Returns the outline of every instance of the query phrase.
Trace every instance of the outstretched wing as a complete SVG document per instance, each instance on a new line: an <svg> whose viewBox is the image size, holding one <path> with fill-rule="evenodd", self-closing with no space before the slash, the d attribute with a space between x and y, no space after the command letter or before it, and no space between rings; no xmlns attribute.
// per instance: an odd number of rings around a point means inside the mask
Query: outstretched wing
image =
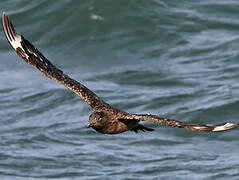
<svg viewBox="0 0 239 180"><path fill-rule="evenodd" d="M4 31L7 38L9 42L14 49L18 54L20 56L29 64L38 69L45 75L51 79L61 84L62 84L71 90L82 98L93 108L107 103L102 100L94 93L86 87L80 83L66 75L61 70L57 68L45 57L38 50L38 49L33 46L28 40L24 39L24 37L16 33L15 28L14 28L8 17L5 13L3 13L2 20Z"/></svg>
<svg viewBox="0 0 239 180"><path fill-rule="evenodd" d="M121 118L125 120L133 120L148 121L156 123L158 123L169 126L174 127L180 128L184 128L189 130L203 132L212 132L228 130L239 126L239 123L227 123L215 125L208 124L206 125L194 124L184 123L179 121L173 120L166 118L159 117L155 115L145 114L140 115L136 114L128 114L130 115L125 115L122 117Z"/></svg>

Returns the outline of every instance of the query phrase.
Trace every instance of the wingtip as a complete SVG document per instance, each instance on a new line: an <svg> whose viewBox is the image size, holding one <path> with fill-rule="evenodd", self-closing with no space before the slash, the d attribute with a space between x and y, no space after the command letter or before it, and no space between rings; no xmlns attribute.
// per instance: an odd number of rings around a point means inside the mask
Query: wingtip
<svg viewBox="0 0 239 180"><path fill-rule="evenodd" d="M7 16L5 12L3 10L2 17L2 22L4 28L4 20L6 16Z"/></svg>
<svg viewBox="0 0 239 180"><path fill-rule="evenodd" d="M239 123L225 123L225 124L218 126L215 127L212 131L216 132L217 131L223 131L238 127L239 125Z"/></svg>
<svg viewBox="0 0 239 180"><path fill-rule="evenodd" d="M20 47L21 49L22 47L20 41L21 43L21 35L18 34L15 29L10 20L5 12L3 12L2 22L5 35L6 35L7 39L11 45L15 50Z"/></svg>
<svg viewBox="0 0 239 180"><path fill-rule="evenodd" d="M3 10L2 17L2 21L4 24L4 19L8 18L8 16Z"/></svg>

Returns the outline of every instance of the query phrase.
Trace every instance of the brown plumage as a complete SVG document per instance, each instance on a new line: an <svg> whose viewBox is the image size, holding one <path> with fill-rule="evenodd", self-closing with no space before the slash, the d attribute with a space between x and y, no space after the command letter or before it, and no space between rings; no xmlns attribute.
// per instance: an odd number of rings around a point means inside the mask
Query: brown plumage
<svg viewBox="0 0 239 180"><path fill-rule="evenodd" d="M148 121L161 124L166 125L173 127L183 128L188 129L193 131L206 132L222 131L230 129L239 126L239 123L226 123L218 125L208 125L190 124L166 118L162 118L155 115L145 114L131 114L118 109L113 107L106 103L96 95L96 94L80 83L63 73L63 71L54 66L47 58L43 55L27 40L22 36L17 33L14 28L7 15L3 12L2 20L4 31L8 41L17 53L29 64L41 71L45 75L51 79L65 86L71 90L87 102L91 107L93 112L90 116L89 120L90 122L89 126L101 133L108 134L115 134L124 132L130 130L136 132L140 130L145 131L152 131L153 129L145 127L138 122L141 121Z"/></svg>

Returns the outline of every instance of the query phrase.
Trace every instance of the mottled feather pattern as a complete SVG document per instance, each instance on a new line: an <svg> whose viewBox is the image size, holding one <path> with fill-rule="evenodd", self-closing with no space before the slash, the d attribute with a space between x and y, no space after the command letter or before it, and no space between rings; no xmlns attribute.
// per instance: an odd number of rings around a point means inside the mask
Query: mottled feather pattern
<svg viewBox="0 0 239 180"><path fill-rule="evenodd" d="M85 100L92 108L104 104L104 103L96 94L91 91L86 87L80 83L74 80L68 76L63 73L63 71L55 67L44 55L27 40L22 36L16 33L15 29L14 28L7 15L4 12L3 17L3 25L5 34L10 43L14 49L15 49L19 56L20 56L29 64L38 69L45 75L55 81L61 84L62 84L70 89Z"/></svg>
<svg viewBox="0 0 239 180"><path fill-rule="evenodd" d="M128 113L109 105L99 98L96 94L86 87L77 81L71 78L67 75L63 73L63 71L54 66L44 55L27 40L22 36L16 33L14 28L7 15L3 12L3 25L5 34L8 40L17 53L21 57L29 64L41 71L45 75L51 79L65 86L74 92L78 95L83 99L92 107L93 111L89 118L90 122L89 126L101 133L108 134L115 134L124 132L129 130L137 133L139 130L144 131L152 131L153 129L146 127L138 123L141 121L148 121L165 125L179 128L183 128L194 131L203 132L207 132L222 131L230 129L239 126L239 123L227 123L216 125L206 125L194 124L186 123L166 118L159 117L155 115L147 114L132 114Z"/></svg>
<svg viewBox="0 0 239 180"><path fill-rule="evenodd" d="M239 126L239 123L225 123L217 125L206 125L194 124L186 123L179 121L174 120L162 117L159 117L155 115L147 114L128 114L130 115L125 115L120 118L125 119L131 119L143 121L148 121L156 123L161 123L159 124L170 126L172 127L183 128L194 131L202 132L221 131L230 129Z"/></svg>

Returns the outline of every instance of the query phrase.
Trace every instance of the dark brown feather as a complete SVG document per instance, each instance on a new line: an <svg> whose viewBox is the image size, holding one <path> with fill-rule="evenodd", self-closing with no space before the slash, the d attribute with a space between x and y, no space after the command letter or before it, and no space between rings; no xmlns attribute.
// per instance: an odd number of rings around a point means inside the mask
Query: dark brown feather
<svg viewBox="0 0 239 180"><path fill-rule="evenodd" d="M124 119L144 121L148 121L156 123L161 123L159 124L170 126L172 127L183 128L194 131L202 132L221 131L222 131L234 128L239 126L239 123L227 123L215 125L209 125L194 124L186 123L170 119L156 116L157 115L145 114L128 114L121 117Z"/></svg>
<svg viewBox="0 0 239 180"><path fill-rule="evenodd" d="M239 123L226 123L219 125L208 125L190 124L166 118L162 118L154 115L142 114L130 114L113 107L101 100L96 94L80 83L63 73L63 71L54 66L54 65L27 40L22 36L17 33L14 28L7 15L3 13L2 21L5 34L7 39L11 45L15 50L19 56L23 58L27 63L41 71L45 75L51 79L65 86L74 92L78 95L83 99L92 107L93 111L89 118L90 122L89 128L90 127L94 128L97 131L101 133L108 134L115 134L124 132L129 130L137 133L139 130L144 131L152 131L153 129L146 127L138 123L140 121L149 121L173 127L183 128L188 129L194 131L202 131L206 132L213 131L222 131L230 129L239 126Z"/></svg>
<svg viewBox="0 0 239 180"><path fill-rule="evenodd" d="M3 15L3 20L2 18L5 35L12 46L21 57L29 64L38 69L45 75L51 79L61 84L62 84L74 92L81 97L93 108L100 105L107 104L102 100L94 93L86 87L80 83L63 73L63 71L55 67L44 55L27 40L22 36L16 33L16 32L13 26L8 17L4 12Z"/></svg>

